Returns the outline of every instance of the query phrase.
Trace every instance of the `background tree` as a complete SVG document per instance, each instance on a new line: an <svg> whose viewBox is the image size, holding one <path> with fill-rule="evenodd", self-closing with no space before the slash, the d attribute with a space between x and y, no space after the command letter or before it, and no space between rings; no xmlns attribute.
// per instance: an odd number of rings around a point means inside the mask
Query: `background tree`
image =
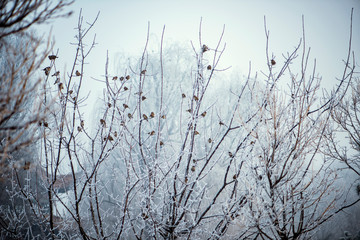
<svg viewBox="0 0 360 240"><path fill-rule="evenodd" d="M37 160L37 148L35 143L38 138L36 133L39 124L46 124L43 120L47 113L37 98L39 95L38 88L42 80L37 74L44 60L49 56L50 50L49 42L44 46L44 42L28 29L33 25L45 22L52 18L61 16L57 14L70 2L62 1L57 4L53 4L48 1L1 1L0 6L0 113L0 194L0 237L5 239L20 238L34 238L41 233L40 226L34 217L34 207L33 202L26 198L26 192L30 185L37 190L33 193L40 199L39 173L40 169Z"/></svg>

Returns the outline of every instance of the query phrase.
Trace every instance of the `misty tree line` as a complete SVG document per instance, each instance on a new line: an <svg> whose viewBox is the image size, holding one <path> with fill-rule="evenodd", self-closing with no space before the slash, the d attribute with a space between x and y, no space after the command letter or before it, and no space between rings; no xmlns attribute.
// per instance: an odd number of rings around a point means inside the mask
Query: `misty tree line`
<svg viewBox="0 0 360 240"><path fill-rule="evenodd" d="M249 66L248 76L231 75L228 86L224 81L229 75L219 65L226 46L223 40L223 30L216 45L210 46L202 39L200 26L198 40L185 49L175 45L164 47L164 29L156 53L149 53L149 31L142 55L129 63L120 59L115 70L111 70L107 58L104 75L100 80L104 87L102 99L97 105L92 119L87 118L84 110L89 96L82 89L90 76L86 76L87 60L96 44L93 33L98 16L89 24L80 13L76 30L74 58L69 72L62 72L57 64L62 52L54 53L50 40L45 41L29 30L29 26L67 15L66 8L72 2L64 1L54 4L47 0L31 1L9 1L0 3L0 68L0 239L335 239L360 239L359 232L360 170L359 162L360 144L360 81L355 70L355 57L352 51L352 10L350 25L349 50L339 82L330 93L323 94L316 65L305 42L305 29L303 21L303 36L292 51L281 56L274 55L269 44L270 35L265 22L265 36L267 69L259 74ZM334 233L331 229L346 231Z"/></svg>

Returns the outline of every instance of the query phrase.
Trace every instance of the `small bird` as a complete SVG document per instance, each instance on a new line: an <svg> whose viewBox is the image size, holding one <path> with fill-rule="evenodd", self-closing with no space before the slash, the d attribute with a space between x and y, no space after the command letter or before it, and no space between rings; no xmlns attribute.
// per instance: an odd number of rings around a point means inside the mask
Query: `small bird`
<svg viewBox="0 0 360 240"><path fill-rule="evenodd" d="M183 92L182 94L182 98L186 98L186 96Z"/></svg>
<svg viewBox="0 0 360 240"><path fill-rule="evenodd" d="M125 85L124 87L124 91L127 91L128 89Z"/></svg>
<svg viewBox="0 0 360 240"><path fill-rule="evenodd" d="M77 76L81 76L81 73L77 70L76 69L75 75Z"/></svg>
<svg viewBox="0 0 360 240"><path fill-rule="evenodd" d="M273 59L271 59L271 64L272 66L276 65L276 61Z"/></svg>
<svg viewBox="0 0 360 240"><path fill-rule="evenodd" d="M205 43L202 47L202 51L203 53L209 50L208 46L206 46Z"/></svg>
<svg viewBox="0 0 360 240"><path fill-rule="evenodd" d="M56 72L51 76L59 76L60 72L61 71L58 71Z"/></svg>
<svg viewBox="0 0 360 240"><path fill-rule="evenodd" d="M145 74L147 70L142 70L141 73L142 74L144 75Z"/></svg>
<svg viewBox="0 0 360 240"><path fill-rule="evenodd" d="M143 114L144 121L145 119L147 122L148 118L146 114L145 114Z"/></svg>
<svg viewBox="0 0 360 240"><path fill-rule="evenodd" d="M166 119L166 115L162 115L161 117L162 119Z"/></svg>
<svg viewBox="0 0 360 240"><path fill-rule="evenodd" d="M207 68L207 70L211 70L212 69L211 65L208 65Z"/></svg>
<svg viewBox="0 0 360 240"><path fill-rule="evenodd" d="M208 143L212 143L212 139L210 137L208 140Z"/></svg>
<svg viewBox="0 0 360 240"><path fill-rule="evenodd" d="M129 106L128 105L124 103L123 105L124 109L129 108Z"/></svg>
<svg viewBox="0 0 360 240"><path fill-rule="evenodd" d="M128 74L125 78L127 79L125 80L129 80L130 78L130 76Z"/></svg>
<svg viewBox="0 0 360 240"><path fill-rule="evenodd" d="M150 118L154 118L155 117L155 113L153 112L150 113Z"/></svg>
<svg viewBox="0 0 360 240"><path fill-rule="evenodd" d="M43 70L46 76L48 76L50 72L51 68L49 67L45 67Z"/></svg>
<svg viewBox="0 0 360 240"><path fill-rule="evenodd" d="M77 130L80 132L82 132L82 128L79 126L78 125Z"/></svg>
<svg viewBox="0 0 360 240"><path fill-rule="evenodd" d="M195 101L198 101L200 99L198 97L194 95L195 96L193 96Z"/></svg>
<svg viewBox="0 0 360 240"><path fill-rule="evenodd" d="M25 161L25 163L23 169L25 170L29 170L30 168L30 164L32 163Z"/></svg>
<svg viewBox="0 0 360 240"><path fill-rule="evenodd" d="M104 119L100 119L100 123L104 128L106 125L106 123Z"/></svg>
<svg viewBox="0 0 360 240"><path fill-rule="evenodd" d="M151 136L155 135L155 131L154 130L148 133L150 136Z"/></svg>
<svg viewBox="0 0 360 240"><path fill-rule="evenodd" d="M147 98L145 96L142 96L142 101L143 101Z"/></svg>
<svg viewBox="0 0 360 240"><path fill-rule="evenodd" d="M120 81L123 81L124 79L124 77L122 75L120 78Z"/></svg>
<svg viewBox="0 0 360 240"><path fill-rule="evenodd" d="M205 110L201 115L203 117L205 117L207 113Z"/></svg>
<svg viewBox="0 0 360 240"><path fill-rule="evenodd" d="M60 82L60 78L56 78L56 82L55 80L54 85L58 84Z"/></svg>
<svg viewBox="0 0 360 240"><path fill-rule="evenodd" d="M82 119L80 124L83 129L84 127L84 119L83 121Z"/></svg>
<svg viewBox="0 0 360 240"><path fill-rule="evenodd" d="M49 60L56 60L54 59L59 58L55 55L50 55L48 56Z"/></svg>
<svg viewBox="0 0 360 240"><path fill-rule="evenodd" d="M192 166L191 169L192 172L194 172L196 168L194 167L196 166Z"/></svg>

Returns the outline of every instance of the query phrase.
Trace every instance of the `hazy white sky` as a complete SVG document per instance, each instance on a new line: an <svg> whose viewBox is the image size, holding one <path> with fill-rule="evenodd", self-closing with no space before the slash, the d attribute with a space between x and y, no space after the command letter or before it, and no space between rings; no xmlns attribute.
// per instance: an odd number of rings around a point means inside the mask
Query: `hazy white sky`
<svg viewBox="0 0 360 240"><path fill-rule="evenodd" d="M165 38L167 44L174 41L183 43L191 48L190 40L197 42L200 18L202 17L203 41L211 47L215 46L224 24L225 28L224 40L227 44L227 49L223 59L223 66L231 66L247 75L249 61L252 61L252 69L258 71L266 68L264 23L264 15L267 20L267 26L270 31L270 52L274 53L277 61L282 61L281 54L292 51L297 44L302 35L302 14L305 19L306 42L311 48L311 58L317 58L318 73L323 76L323 81L327 87L335 82L335 78L341 75L343 67L341 60L346 57L349 35L350 13L354 6L353 37L353 48L358 60L360 59L360 0L297 0L252 1L234 0L223 1L183 0L179 1L169 0L102 0L77 0L71 7L75 12L73 16L67 19L56 19L44 29L52 28L56 43L55 50L59 49L59 63L66 64L68 71L74 54L74 48L69 43L74 41L75 29L79 11L82 7L84 19L91 22L100 10L100 15L93 31L96 35L98 44L89 59L90 64L86 72L87 76L98 77L104 74L104 65L106 57L106 50L110 52L110 63L118 52L126 52L132 54L139 54L143 49L146 38L148 22L150 22L150 31L154 39L160 38L163 26L166 25ZM96 83L89 81L89 87Z"/></svg>

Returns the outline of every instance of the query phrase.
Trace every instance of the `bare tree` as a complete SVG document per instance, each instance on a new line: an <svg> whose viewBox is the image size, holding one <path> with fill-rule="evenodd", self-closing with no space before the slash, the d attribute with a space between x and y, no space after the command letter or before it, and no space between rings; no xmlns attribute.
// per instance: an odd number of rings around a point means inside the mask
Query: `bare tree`
<svg viewBox="0 0 360 240"><path fill-rule="evenodd" d="M35 143L37 139L37 129L39 125L46 124L43 119L47 114L47 106L43 107L38 98L39 94L38 89L42 82L42 78L37 74L40 70L44 60L48 57L54 59L50 55L50 49L49 40L46 44L32 32L27 29L35 23L43 23L58 15L62 8L71 3L60 2L54 5L48 1L1 1L0 6L0 105L0 176L1 180L0 187L1 202L0 207L0 237L8 239L17 238L34 238L39 235L38 223L34 217L34 203L27 198L27 189L33 185L35 189L34 194L40 199L40 191L38 175L39 169L37 162L37 149Z"/></svg>
<svg viewBox="0 0 360 240"><path fill-rule="evenodd" d="M58 17L68 16L72 14L72 12L69 12L61 14L65 7L73 3L73 1L63 0L58 1L55 3L49 0L3 0L0 4L0 30L1 28L0 39L16 33L23 33L33 25L36 24L41 24Z"/></svg>
<svg viewBox="0 0 360 240"><path fill-rule="evenodd" d="M270 52L269 33L265 25L267 73L252 75L251 65L247 76L229 92L217 92L219 79L225 70L218 67L226 46L223 42L223 30L216 45L211 47L204 42L200 23L198 44L192 44L193 61L176 59L164 47L165 26L162 34L157 58L148 53L150 29L147 36L144 50L138 61L112 74L107 57L104 76L98 80L104 84L103 96L93 120L85 117L85 106L88 95L82 91L85 82L88 56L96 45L95 37L89 41L88 37L97 19L86 24L80 12L77 28L74 57L70 71L65 73L58 70L56 59L59 55L50 57L44 70L41 109L49 109L47 115L42 118L38 131L41 136L39 168L28 179L39 177L39 187L17 180L11 197L19 193L32 212L31 219L40 230L37 235L29 231L25 237L75 239L221 239L308 239L316 229L338 212L338 199L342 196L336 189L337 174L329 160L321 152L334 105L334 99L342 98L341 91L334 91L324 102L319 100L320 79L316 73L316 61L309 63L310 51L305 44L305 30L299 44L289 53L278 58ZM192 67L185 66L186 73L175 74L184 62ZM345 85L346 78L342 78L338 89Z"/></svg>

